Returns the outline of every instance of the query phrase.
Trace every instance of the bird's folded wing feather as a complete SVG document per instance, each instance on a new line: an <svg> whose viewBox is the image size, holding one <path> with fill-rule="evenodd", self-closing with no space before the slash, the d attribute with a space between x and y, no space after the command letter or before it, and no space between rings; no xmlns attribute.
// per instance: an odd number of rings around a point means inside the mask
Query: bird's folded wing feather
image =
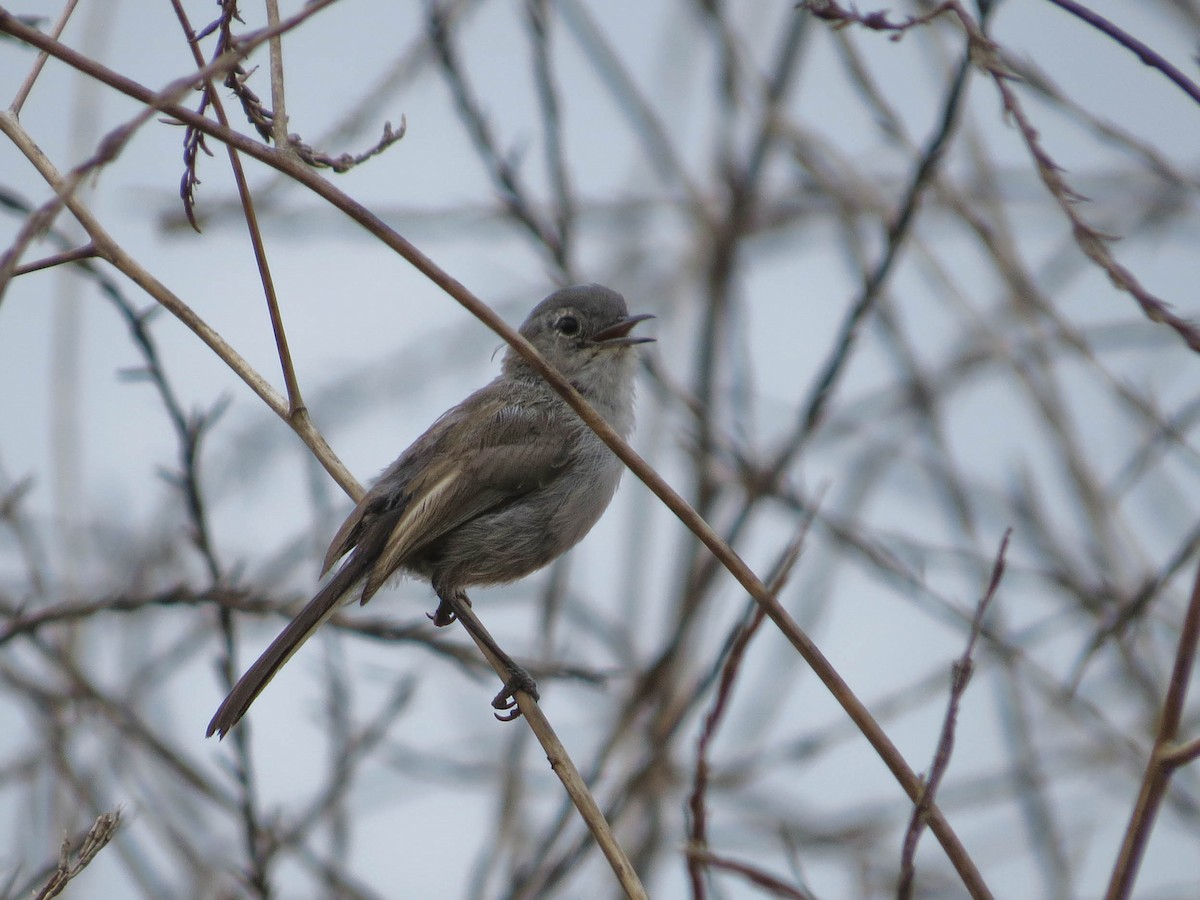
<svg viewBox="0 0 1200 900"><path fill-rule="evenodd" d="M483 428L471 410L473 398L446 414L388 469L341 526L331 542L322 573L327 572L337 560L358 546L360 556L369 545L369 570L361 599L364 603L379 589L411 553L469 520L545 484L557 476L568 459L569 437L561 428L552 428L544 409L503 404Z"/></svg>
<svg viewBox="0 0 1200 900"><path fill-rule="evenodd" d="M386 543L373 564L363 592L364 600L379 589L412 552L471 520L546 485L560 474L568 457L566 441L562 440L528 439L519 442L481 448L446 474L438 472L413 498L389 531Z"/></svg>

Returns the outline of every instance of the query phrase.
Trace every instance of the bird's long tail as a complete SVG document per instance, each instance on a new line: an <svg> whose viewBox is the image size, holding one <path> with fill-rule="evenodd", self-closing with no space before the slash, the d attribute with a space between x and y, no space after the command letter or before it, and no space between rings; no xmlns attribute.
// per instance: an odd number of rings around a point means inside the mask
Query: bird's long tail
<svg viewBox="0 0 1200 900"><path fill-rule="evenodd" d="M343 597L362 575L349 559L324 588L320 590L241 677L217 710L207 728L207 737L217 733L222 738L238 723L250 706L278 671L309 638L337 609Z"/></svg>

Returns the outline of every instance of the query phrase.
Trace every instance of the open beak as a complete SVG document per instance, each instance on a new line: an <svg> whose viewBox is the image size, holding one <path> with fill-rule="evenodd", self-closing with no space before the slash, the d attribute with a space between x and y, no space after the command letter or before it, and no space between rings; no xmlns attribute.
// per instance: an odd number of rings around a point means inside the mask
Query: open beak
<svg viewBox="0 0 1200 900"><path fill-rule="evenodd" d="M651 314L640 314L621 319L593 335L591 340L592 344L603 344L607 346L624 346L640 344L655 341L655 338L649 337L631 336L630 331L640 322L656 317Z"/></svg>

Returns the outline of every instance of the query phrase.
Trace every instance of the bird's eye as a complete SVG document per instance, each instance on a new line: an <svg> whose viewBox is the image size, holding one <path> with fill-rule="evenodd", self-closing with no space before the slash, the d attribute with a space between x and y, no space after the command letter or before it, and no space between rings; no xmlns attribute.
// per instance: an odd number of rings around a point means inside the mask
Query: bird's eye
<svg viewBox="0 0 1200 900"><path fill-rule="evenodd" d="M580 327L580 323L576 317L567 315L561 318L555 323L555 328L562 334L568 336L573 336L579 333Z"/></svg>

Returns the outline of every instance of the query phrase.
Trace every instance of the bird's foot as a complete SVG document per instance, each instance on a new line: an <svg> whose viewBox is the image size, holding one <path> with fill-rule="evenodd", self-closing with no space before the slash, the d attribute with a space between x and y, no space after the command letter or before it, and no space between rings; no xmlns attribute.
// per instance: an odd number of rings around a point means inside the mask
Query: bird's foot
<svg viewBox="0 0 1200 900"><path fill-rule="evenodd" d="M540 697L535 680L523 667L509 662L509 676L502 689L495 697L492 702L492 706L500 712L494 714L499 721L513 721L521 716L521 712L514 695L519 691L526 693L536 702Z"/></svg>
<svg viewBox="0 0 1200 900"><path fill-rule="evenodd" d="M453 604L445 600L440 600L438 606L433 614L427 614L436 627L444 627L453 623L459 618L453 608ZM459 598L470 607L470 599L464 596Z"/></svg>

